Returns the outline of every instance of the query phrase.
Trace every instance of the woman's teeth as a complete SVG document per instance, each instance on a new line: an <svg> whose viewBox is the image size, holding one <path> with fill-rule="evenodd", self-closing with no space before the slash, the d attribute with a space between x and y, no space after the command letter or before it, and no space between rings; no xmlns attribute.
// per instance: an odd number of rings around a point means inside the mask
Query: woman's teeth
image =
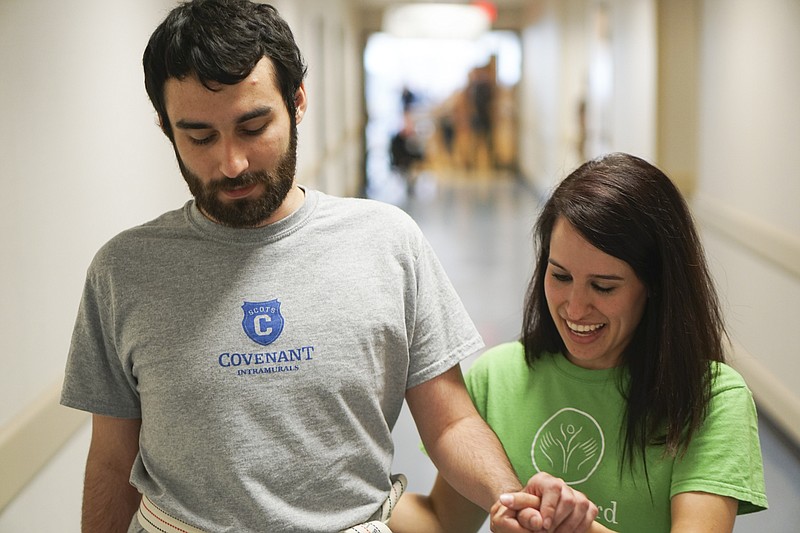
<svg viewBox="0 0 800 533"><path fill-rule="evenodd" d="M585 325L577 324L569 321L565 321L570 330L576 333L581 334L588 334L598 330L606 324L601 324Z"/></svg>

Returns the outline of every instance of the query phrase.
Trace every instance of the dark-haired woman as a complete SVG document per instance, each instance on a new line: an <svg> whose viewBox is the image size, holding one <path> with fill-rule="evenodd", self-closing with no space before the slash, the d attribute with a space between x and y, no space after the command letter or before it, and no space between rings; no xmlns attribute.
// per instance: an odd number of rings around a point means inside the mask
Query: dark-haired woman
<svg viewBox="0 0 800 533"><path fill-rule="evenodd" d="M590 532L732 532L735 516L767 508L754 400L742 377L724 362L726 336L719 303L688 207L673 183L658 168L632 155L616 153L585 163L559 184L545 205L535 227L538 250L534 274L527 292L521 341L490 348L470 369L466 382L478 410L499 437L520 479L531 480L525 492L504 496L491 512L492 532L524 531L505 516L512 509L538 506L537 481L548 474L559 479L570 490L582 491L598 508ZM476 531L486 515L465 501L439 476L430 496L407 495L390 525L399 533L414 522L423 525L406 531ZM519 523L533 530L540 526L527 511L519 511ZM575 531L574 522L553 525L549 531Z"/></svg>

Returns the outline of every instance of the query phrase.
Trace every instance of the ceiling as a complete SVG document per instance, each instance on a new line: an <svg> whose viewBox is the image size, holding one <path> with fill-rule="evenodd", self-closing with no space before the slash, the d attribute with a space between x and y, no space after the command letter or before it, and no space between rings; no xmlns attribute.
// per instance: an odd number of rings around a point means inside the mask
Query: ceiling
<svg viewBox="0 0 800 533"><path fill-rule="evenodd" d="M380 30L383 13L388 6L402 4L448 3L455 4L470 4L472 0L349 0L359 12L362 26L367 32ZM525 8L531 4L530 0L491 0L497 8L497 19L493 25L494 29L504 29L519 30Z"/></svg>
<svg viewBox="0 0 800 533"><path fill-rule="evenodd" d="M394 4L411 3L444 3L465 4L469 4L470 0L350 0L355 4L361 6L374 8L377 7L383 7ZM520 7L530 0L493 0L493 3L500 9L507 7Z"/></svg>

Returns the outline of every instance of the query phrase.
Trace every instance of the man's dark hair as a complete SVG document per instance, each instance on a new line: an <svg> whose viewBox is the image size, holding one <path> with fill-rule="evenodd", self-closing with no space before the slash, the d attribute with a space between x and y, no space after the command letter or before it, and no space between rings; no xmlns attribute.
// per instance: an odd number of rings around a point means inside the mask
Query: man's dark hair
<svg viewBox="0 0 800 533"><path fill-rule="evenodd" d="M195 0L183 3L171 11L153 33L143 54L145 85L149 97L160 119L164 133L173 141L173 131L166 112L164 89L167 78L182 80L188 76L196 76L203 85L214 91L214 84L236 84L248 76L259 61L266 56L272 61L277 83L291 118L295 115L295 93L303 82L307 69L291 30L274 7L245 0Z"/></svg>

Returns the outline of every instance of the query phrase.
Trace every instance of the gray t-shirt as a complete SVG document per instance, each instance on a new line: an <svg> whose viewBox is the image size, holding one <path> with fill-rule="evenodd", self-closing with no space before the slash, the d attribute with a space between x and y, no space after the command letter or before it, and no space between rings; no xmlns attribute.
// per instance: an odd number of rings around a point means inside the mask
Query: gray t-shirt
<svg viewBox="0 0 800 533"><path fill-rule="evenodd" d="M61 401L64 405L107 416L142 419L139 450L130 481L166 512L210 532L333 532L370 519L389 493L393 448L391 432L401 409L406 390L439 375L482 347L482 342L434 254L415 223L398 208L370 200L333 197L307 189L304 205L294 214L268 227L247 230L222 227L202 217L193 202L115 237L99 251L89 269L71 345Z"/></svg>

